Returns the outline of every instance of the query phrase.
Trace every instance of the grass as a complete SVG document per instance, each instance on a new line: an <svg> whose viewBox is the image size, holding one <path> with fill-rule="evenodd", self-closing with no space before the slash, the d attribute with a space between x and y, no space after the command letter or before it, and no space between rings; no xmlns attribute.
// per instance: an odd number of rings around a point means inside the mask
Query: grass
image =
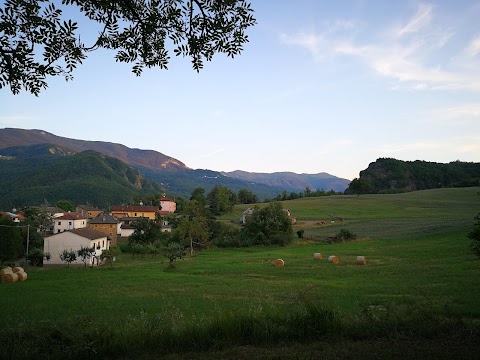
<svg viewBox="0 0 480 360"><path fill-rule="evenodd" d="M160 258L120 256L114 267L88 268L29 268L27 282L0 285L0 358L77 358L94 355L103 358L239 358L312 358L315 351L331 354L331 358L344 358L355 354L360 358L391 358L406 353L411 358L468 358L469 354L479 354L480 326L480 262L470 251L466 233L473 225L473 216L480 210L478 188L432 190L405 194L351 197L340 196L298 200L285 203L300 223L308 223L308 231L319 235L333 233L343 227L361 235L358 241L328 245L311 241L296 241L294 246L279 248L212 249L176 262L174 269L168 269L168 260ZM342 224L317 225L316 220L327 219L325 214L344 217ZM358 266L355 262L357 254L367 256L367 266ZM338 255L341 263L333 265L326 260L329 255ZM273 267L272 262L279 257L285 261L284 268ZM322 261L312 259L315 252L324 253Z"/></svg>

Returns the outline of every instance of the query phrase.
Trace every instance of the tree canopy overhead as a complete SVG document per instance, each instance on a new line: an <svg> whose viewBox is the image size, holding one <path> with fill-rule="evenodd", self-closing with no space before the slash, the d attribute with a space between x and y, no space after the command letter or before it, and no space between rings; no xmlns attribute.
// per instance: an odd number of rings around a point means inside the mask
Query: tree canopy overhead
<svg viewBox="0 0 480 360"><path fill-rule="evenodd" d="M106 0L61 0L62 7L76 6L81 15L100 25L101 29L94 44L84 44L81 39L81 33L78 23L71 19L64 19L62 9L55 5L59 1L49 0L6 0L0 10L0 88L9 87L14 94L18 94L22 88L38 96L41 90L47 88L47 76L63 76L67 81L72 79L73 70L86 58L89 52L102 48L116 51L115 59L120 62L133 63L132 71L139 77L144 68L159 67L166 70L170 60L169 49L177 56L190 57L194 71L198 71L203 68L204 60L210 61L215 53L224 53L231 57L240 54L248 38L244 31L256 23L250 4L244 0L124 0L120 1Z"/></svg>

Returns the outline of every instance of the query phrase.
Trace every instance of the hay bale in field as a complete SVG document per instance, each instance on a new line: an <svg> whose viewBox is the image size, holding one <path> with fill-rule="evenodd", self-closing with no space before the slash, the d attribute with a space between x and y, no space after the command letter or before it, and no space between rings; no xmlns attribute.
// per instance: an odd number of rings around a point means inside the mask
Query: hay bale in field
<svg viewBox="0 0 480 360"><path fill-rule="evenodd" d="M339 263L339 259L338 256L329 256L328 260L329 262L330 263L337 264Z"/></svg>
<svg viewBox="0 0 480 360"><path fill-rule="evenodd" d="M322 260L323 258L323 254L321 253L314 253L314 259Z"/></svg>
<svg viewBox="0 0 480 360"><path fill-rule="evenodd" d="M285 263L284 264L284 260L280 259L276 259L274 262L274 265L278 267L283 267Z"/></svg>
<svg viewBox="0 0 480 360"><path fill-rule="evenodd" d="M366 260L365 256L357 256L357 265L366 265Z"/></svg>
<svg viewBox="0 0 480 360"><path fill-rule="evenodd" d="M22 271L14 273L18 276L18 281L21 282L26 280L27 278L27 273L23 271Z"/></svg>
<svg viewBox="0 0 480 360"><path fill-rule="evenodd" d="M15 267L12 269L13 273L22 272L24 272L24 269L21 267Z"/></svg>
<svg viewBox="0 0 480 360"><path fill-rule="evenodd" d="M4 274L11 273L13 272L11 267L6 267L0 270L0 276L1 278Z"/></svg>
<svg viewBox="0 0 480 360"><path fill-rule="evenodd" d="M10 282L14 282L18 281L18 277L17 273L12 273L14 272L10 273L9 273L2 275L1 280L1 282L6 282L6 283Z"/></svg>

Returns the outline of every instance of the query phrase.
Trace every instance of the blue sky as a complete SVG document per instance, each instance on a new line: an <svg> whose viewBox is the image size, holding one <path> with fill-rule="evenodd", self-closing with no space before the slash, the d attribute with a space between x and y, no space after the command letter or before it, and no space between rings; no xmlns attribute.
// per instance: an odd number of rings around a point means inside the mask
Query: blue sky
<svg viewBox="0 0 480 360"><path fill-rule="evenodd" d="M141 77L136 77L128 64L115 63L112 52L94 52L74 74L75 80L67 83L62 79L50 79L49 88L38 97L25 93L15 96L4 89L0 91L0 128L10 127L44 130L64 137L120 143L133 148L156 150L184 162L188 167L223 171L278 172L315 173L324 172L351 179L379 157L446 162L457 160L480 162L480 0L432 1L344 0L340 1L300 0L262 1L251 1L258 24L248 32L250 39L242 55L233 59L218 54L199 74L192 70L188 59L172 58L168 71L157 69L145 70ZM87 24L85 32L93 31Z"/></svg>

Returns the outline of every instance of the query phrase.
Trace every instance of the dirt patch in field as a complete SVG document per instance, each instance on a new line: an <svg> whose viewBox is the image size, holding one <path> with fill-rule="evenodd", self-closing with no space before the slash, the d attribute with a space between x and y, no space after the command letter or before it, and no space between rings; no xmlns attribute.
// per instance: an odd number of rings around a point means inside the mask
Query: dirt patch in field
<svg viewBox="0 0 480 360"><path fill-rule="evenodd" d="M312 221L297 221L297 223L295 226L295 228L304 228L302 229L309 228L316 228L322 226L327 226L331 224L331 223L324 220L316 220Z"/></svg>

